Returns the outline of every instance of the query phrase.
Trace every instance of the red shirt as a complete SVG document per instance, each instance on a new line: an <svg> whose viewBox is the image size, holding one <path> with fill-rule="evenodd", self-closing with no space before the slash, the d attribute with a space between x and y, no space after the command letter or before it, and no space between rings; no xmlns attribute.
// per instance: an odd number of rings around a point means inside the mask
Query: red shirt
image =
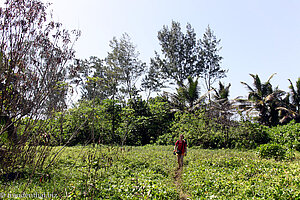
<svg viewBox="0 0 300 200"><path fill-rule="evenodd" d="M175 144L176 147L177 145L177 149L180 150L181 150L182 154L184 154L186 150L187 144L184 140L177 140Z"/></svg>

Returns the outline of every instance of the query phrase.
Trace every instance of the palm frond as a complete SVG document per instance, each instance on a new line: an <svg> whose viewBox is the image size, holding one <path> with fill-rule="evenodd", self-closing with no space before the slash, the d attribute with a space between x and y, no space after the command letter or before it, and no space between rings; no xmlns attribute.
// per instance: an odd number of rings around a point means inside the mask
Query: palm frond
<svg viewBox="0 0 300 200"><path fill-rule="evenodd" d="M247 89L251 92L254 92L254 89L246 83L241 81L241 84L245 85Z"/></svg>
<svg viewBox="0 0 300 200"><path fill-rule="evenodd" d="M267 81L267 83L271 82L269 81L278 73L273 73L269 78Z"/></svg>

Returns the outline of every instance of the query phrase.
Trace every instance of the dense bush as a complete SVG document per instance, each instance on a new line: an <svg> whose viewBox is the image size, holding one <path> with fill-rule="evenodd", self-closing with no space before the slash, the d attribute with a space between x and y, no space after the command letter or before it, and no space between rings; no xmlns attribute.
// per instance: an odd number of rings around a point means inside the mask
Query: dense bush
<svg viewBox="0 0 300 200"><path fill-rule="evenodd" d="M161 98L158 97L151 99L147 102L141 99L137 99L133 101L129 101L129 105L122 110L122 121L119 128L119 133L128 135L124 140L126 145L143 145L155 142L159 136L164 134L169 131L169 127L172 120L172 115L168 103Z"/></svg>
<svg viewBox="0 0 300 200"><path fill-rule="evenodd" d="M259 156L262 158L274 158L276 160L284 160L287 156L287 148L286 148L282 145L275 143L270 143L262 145L258 148L259 150Z"/></svg>
<svg viewBox="0 0 300 200"><path fill-rule="evenodd" d="M133 101L128 101L127 105L122 104L118 101L108 99L101 102L85 101L81 101L75 106L67 111L54 113L51 118L37 121L32 124L33 128L31 133L33 137L30 142L36 142L39 144L56 146L66 144L70 146L80 144L100 143L103 144L138 145L143 145L155 142L159 136L164 134L169 131L169 127L171 123L173 115L170 111L168 104L160 98L154 98L147 102L141 99L136 99ZM25 126L20 126L19 131L20 136L26 130ZM23 125L27 120L25 117Z"/></svg>
<svg viewBox="0 0 300 200"><path fill-rule="evenodd" d="M194 113L176 113L175 118L172 123L171 133L166 134L159 137L157 141L158 144L174 144L180 134L184 134L186 139L188 140L189 146L199 146L203 148L255 148L261 144L267 143L269 139L267 132L265 131L265 127L260 125L256 123L252 123L248 121L242 122L233 122L231 127L227 125L220 123L215 119L209 119L205 112L199 110Z"/></svg>
<svg viewBox="0 0 300 200"><path fill-rule="evenodd" d="M194 112L179 112L171 114L169 104L163 98L157 97L146 101L139 98L129 100L126 105L118 101L108 99L101 102L86 101L82 101L72 108L64 112L56 112L51 118L37 121L30 126L37 127L32 129L32 142L41 144L60 145L66 144L71 145L94 143L109 144L134 145L143 145L153 143L161 145L167 145L174 144L180 134L184 134L188 142L189 146L199 146L203 148L255 148L262 144L273 142L283 145L292 151L295 149L299 151L300 147L300 124L292 122L287 125L269 128L249 121L229 121L225 124L216 119L208 117L207 112L199 110ZM19 135L26 131L24 127L19 127L18 130ZM25 117L24 125L27 119Z"/></svg>
<svg viewBox="0 0 300 200"><path fill-rule="evenodd" d="M231 127L230 132L230 137L231 147L242 148L255 148L262 144L268 143L270 140L267 130L268 128L257 123L255 123L248 121L241 121L243 122L239 122L237 126L233 127Z"/></svg>
<svg viewBox="0 0 300 200"><path fill-rule="evenodd" d="M105 144L112 143L119 140L119 136L115 133L118 125L120 121L121 106L119 102L111 100L106 100L99 104L95 104L91 101L84 101L80 102L77 106L69 110L65 113L57 113L56 117L52 119L52 123L48 125L56 128L51 132L53 140L52 141L54 145L61 144L65 144L67 141L69 145L84 144L95 142L99 142Z"/></svg>
<svg viewBox="0 0 300 200"><path fill-rule="evenodd" d="M291 150L295 150L293 149L300 151L300 123L295 123L295 121L291 121L289 124L285 125L278 125L278 126L267 129L268 134L269 134L272 141L273 142L280 144L285 146Z"/></svg>

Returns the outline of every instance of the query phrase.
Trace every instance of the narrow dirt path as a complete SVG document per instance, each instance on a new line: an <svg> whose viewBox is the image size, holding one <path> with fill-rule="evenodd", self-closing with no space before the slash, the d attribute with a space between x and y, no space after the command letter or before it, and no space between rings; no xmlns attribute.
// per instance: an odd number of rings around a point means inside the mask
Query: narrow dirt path
<svg viewBox="0 0 300 200"><path fill-rule="evenodd" d="M182 174L183 168L176 168L174 174L174 182L176 186L178 193L179 191L180 200L188 200L190 199L188 194L185 194L183 190L182 181Z"/></svg>

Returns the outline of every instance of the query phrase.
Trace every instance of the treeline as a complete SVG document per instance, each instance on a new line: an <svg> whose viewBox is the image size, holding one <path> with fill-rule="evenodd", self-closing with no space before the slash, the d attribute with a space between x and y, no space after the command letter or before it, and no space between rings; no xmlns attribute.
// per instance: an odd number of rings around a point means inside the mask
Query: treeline
<svg viewBox="0 0 300 200"><path fill-rule="evenodd" d="M64 112L58 112L45 122L45 120L40 121L46 126L41 130L45 133L39 136L34 143L38 143L46 145L75 145L79 144L84 145L95 143L102 144L127 145L143 145L147 144L172 145L178 138L178 134L184 134L190 146L198 146L204 148L255 148L262 144L270 143L275 143L286 146L292 149L300 150L300 124L294 120L287 124L270 127L261 124L247 119L233 120L229 117L234 113L219 114L217 115L204 108L198 108L192 111L186 111L182 112L170 109L172 108L166 96L150 98L148 102L140 98L134 101L129 101L128 105L123 105L117 100L105 100L96 105L93 101L82 101L75 107ZM38 132L33 135L39 135ZM246 116L240 115L241 118Z"/></svg>

